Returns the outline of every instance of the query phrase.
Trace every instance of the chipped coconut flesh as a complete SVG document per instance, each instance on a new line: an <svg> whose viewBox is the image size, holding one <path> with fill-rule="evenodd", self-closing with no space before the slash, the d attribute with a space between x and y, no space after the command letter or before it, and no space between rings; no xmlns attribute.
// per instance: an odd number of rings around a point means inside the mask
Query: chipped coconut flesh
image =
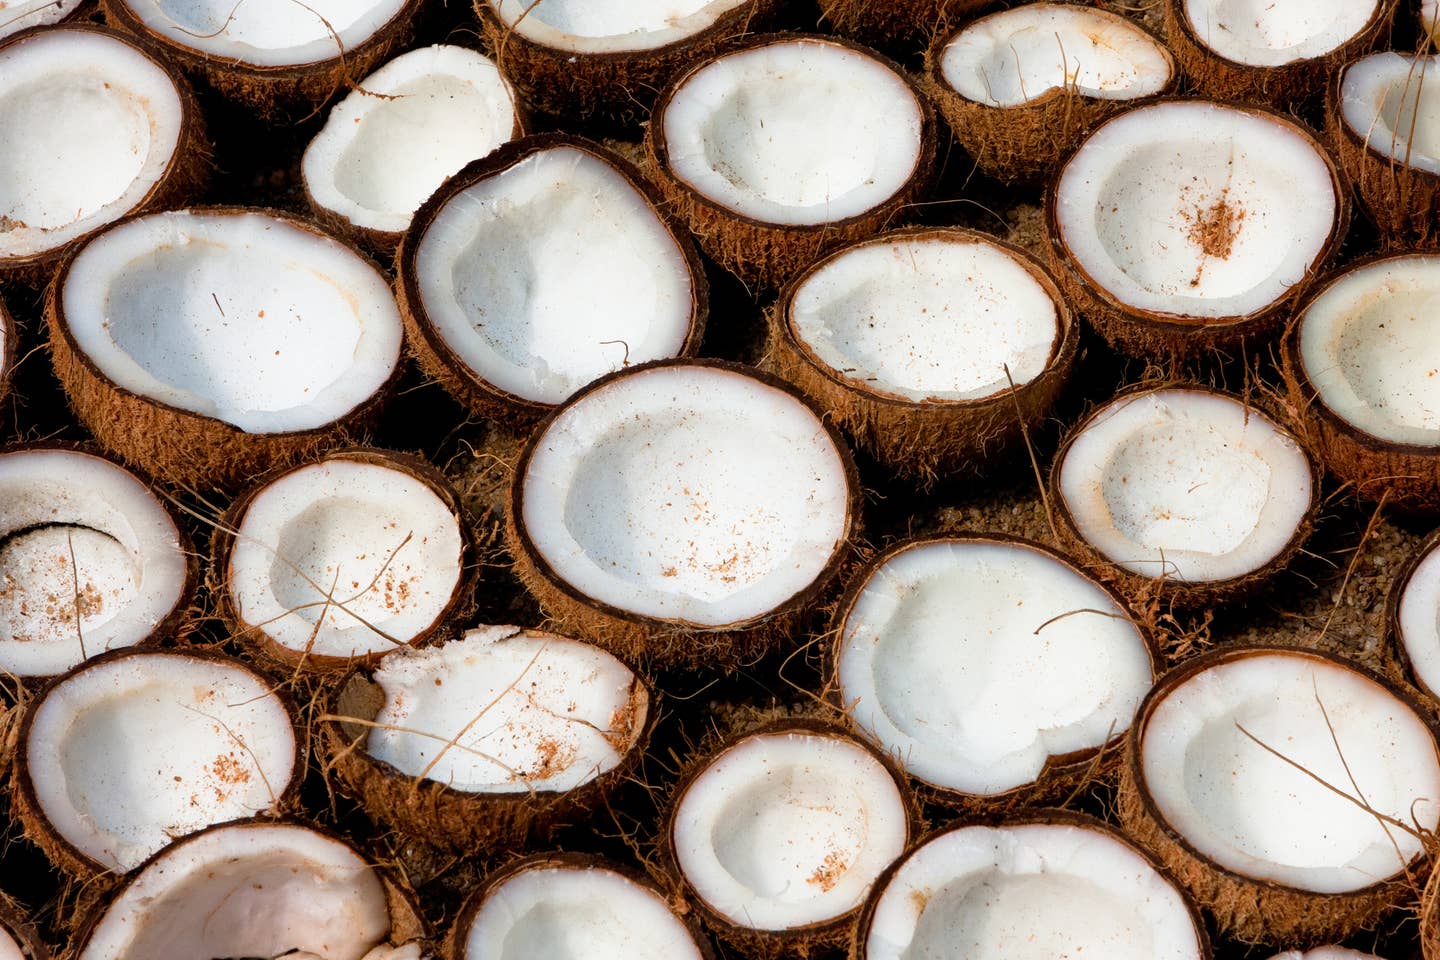
<svg viewBox="0 0 1440 960"><path fill-rule="evenodd" d="M371 397L387 381L399 361L402 325L388 282L371 263L340 243L265 214L170 212L124 223L88 244L72 262L62 289L63 318L81 352L114 384L144 397L227 423L252 434L310 430L335 421Z"/></svg>
<svg viewBox="0 0 1440 960"><path fill-rule="evenodd" d="M914 92L892 68L864 53L829 42L802 40L779 42L725 56L689 73L667 103L661 123L670 170L700 195L734 213L765 223L793 226L819 225L859 216L889 200L913 177L921 153L923 114Z"/></svg>
<svg viewBox="0 0 1440 960"><path fill-rule="evenodd" d="M516 117L511 91L493 62L480 53L456 46L440 45L413 51L396 58L368 77L332 110L323 128L305 151L301 170L306 187L317 203L363 228L396 233L406 230L416 209L449 177L470 161L485 156L513 137Z"/></svg>
<svg viewBox="0 0 1440 960"><path fill-rule="evenodd" d="M846 618L837 664L840 692L853 720L913 775L939 788L991 796L1035 781L1050 757L1098 748L1128 728L1154 677L1147 644L1115 600L1096 584L1046 553L1013 542L941 542L913 546L888 560L865 584Z"/></svg>
<svg viewBox="0 0 1440 960"><path fill-rule="evenodd" d="M385 703L369 733L365 751L409 777L426 777L460 791L485 794L565 791L574 789L619 766L645 728L650 703L644 686L623 664L597 647L560 637L520 633L516 627L490 626L467 631L463 638L438 647L398 652L384 658L373 676L385 693Z"/></svg>
<svg viewBox="0 0 1440 960"><path fill-rule="evenodd" d="M1184 0L1184 12L1200 42L1222 57L1236 63L1258 67L1273 67L1324 55L1350 41L1370 23L1377 13L1380 0Z"/></svg>
<svg viewBox="0 0 1440 960"><path fill-rule="evenodd" d="M333 960L360 960L388 934L391 923L385 890L377 873L348 845L303 827L280 824L242 824L219 828L173 846L137 875L104 912L77 960L195 960L199 958L292 958L295 952Z"/></svg>
<svg viewBox="0 0 1440 960"><path fill-rule="evenodd" d="M1057 89L1068 89L1087 97L1109 100L1126 100L1157 94L1167 86L1175 69L1167 52L1155 39L1123 17L1089 8L1036 2L981 19L959 33L942 51L941 74L948 85L967 100L992 106L1015 107L1034 101Z"/></svg>
<svg viewBox="0 0 1440 960"><path fill-rule="evenodd" d="M0 263L54 249L127 214L140 204L169 168L182 134L182 101L169 75L130 44L99 33L56 28L0 50Z"/></svg>
<svg viewBox="0 0 1440 960"><path fill-rule="evenodd" d="M296 736L289 713L262 678L236 665L163 653L137 655L93 666L52 687L34 714L26 747L30 763L28 774L41 810L54 829L85 856L116 872L127 872L176 838L215 823L249 816L272 807L291 779L296 759Z"/></svg>
<svg viewBox="0 0 1440 960"><path fill-rule="evenodd" d="M736 926L762 930L787 930L831 920L859 907L877 876L903 852L907 838L907 806L888 770L865 749L840 737L791 732L747 738L718 757L688 787L675 814L672 838L678 865L698 896L718 914Z"/></svg>
<svg viewBox="0 0 1440 960"><path fill-rule="evenodd" d="M865 944L864 960L939 960L961 956L969 960L1047 960L1094 957L1109 960L1200 960L1202 953L1191 915L1182 896L1140 855L1104 832L1066 825L1029 824L998 828L975 826L947 832L914 851L893 876L877 900Z"/></svg>
<svg viewBox="0 0 1440 960"><path fill-rule="evenodd" d="M479 378L522 400L560 404L580 387L623 366L678 355L688 337L696 300L688 260L645 196L616 169L594 154L567 145L539 151L450 197L426 229L415 256L418 285L427 316L447 345Z"/></svg>
<svg viewBox="0 0 1440 960"><path fill-rule="evenodd" d="M1414 568L1401 596L1398 611L1399 640L1418 680L1428 691L1440 691L1440 550L1431 549Z"/></svg>
<svg viewBox="0 0 1440 960"><path fill-rule="evenodd" d="M1036 379L1049 365L1061 335L1055 301L1034 274L1005 249L981 241L917 238L867 244L844 252L806 278L793 294L789 315L791 327L801 342L832 371L864 389L916 400L962 401L987 398L1009 388L1006 369L1017 387Z"/></svg>
<svg viewBox="0 0 1440 960"><path fill-rule="evenodd" d="M132 475L104 459L73 451L29 450L0 455L0 671L19 676L47 676L62 673L88 656L141 642L178 604L188 575L176 525L147 487Z"/></svg>
<svg viewBox="0 0 1440 960"><path fill-rule="evenodd" d="M680 365L649 370L607 383L565 410L550 423L536 445L523 478L523 525L536 551L556 574L589 598L637 615L712 627L741 623L771 612L817 580L847 534L850 491L843 456L814 412L789 394L739 373L700 366Z"/></svg>
<svg viewBox="0 0 1440 960"><path fill-rule="evenodd" d="M1347 272L1314 300L1302 315L1299 336L1300 359L1306 375L1323 405L1360 431L1386 441L1434 448L1440 446L1440 256L1415 255L1385 260Z"/></svg>
<svg viewBox="0 0 1440 960"><path fill-rule="evenodd" d="M429 631L449 605L461 576L462 542L458 517L428 485L407 472L375 464L333 459L294 470L264 488L252 501L238 527L230 561L228 586L240 619L290 650L323 656L348 657L388 651Z"/></svg>
<svg viewBox="0 0 1440 960"><path fill-rule="evenodd" d="M520 36L539 44L579 54L620 53L654 50L683 41L710 27L723 15L746 4L750 0L627 0L623 3L588 0L486 0L502 21Z"/></svg>
<svg viewBox="0 0 1440 960"><path fill-rule="evenodd" d="M691 934L656 893L611 870L598 867L536 867L517 873L491 890L474 916L464 941L462 960L596 960L703 960Z"/></svg>
<svg viewBox="0 0 1440 960"><path fill-rule="evenodd" d="M1270 306L1307 273L1326 246L1335 225L1337 202L1332 172L1319 148L1296 128L1276 118L1206 102L1190 101L1141 106L1101 126L1064 167L1055 192L1055 208L1061 239L1075 261L1100 289L1127 307L1151 313L1208 320L1247 316Z"/></svg>
<svg viewBox="0 0 1440 960"><path fill-rule="evenodd" d="M0 39L29 27L55 24L67 17L79 7L83 0L0 0ZM4 948L0 947L0 960L5 959Z"/></svg>
<svg viewBox="0 0 1440 960"><path fill-rule="evenodd" d="M1296 442L1262 414L1229 397L1189 390L1164 390L1141 394L1112 403L1076 436L1064 456L1059 479L1060 491L1082 539L1123 569L1149 577L1193 583L1224 581L1258 571L1292 542L1312 503L1313 474L1310 463Z"/></svg>
<svg viewBox="0 0 1440 960"><path fill-rule="evenodd" d="M1307 657L1278 653L1251 655L1206 669L1171 690L1150 714L1140 747L1143 780L1161 816L1191 847L1219 866L1244 876L1329 895L1358 890L1399 873L1423 848L1408 831L1386 828L1374 814L1317 783L1354 784L1373 811L1430 832L1440 821L1440 766L1433 737L1419 717L1376 682L1345 668ZM1285 760L1267 751L1260 743L1284 755Z"/></svg>
<svg viewBox="0 0 1440 960"><path fill-rule="evenodd" d="M1390 52L1368 56L1349 66L1344 73L1341 86L1342 116L1347 126L1373 150L1406 166L1440 175L1440 55L1416 58Z"/></svg>

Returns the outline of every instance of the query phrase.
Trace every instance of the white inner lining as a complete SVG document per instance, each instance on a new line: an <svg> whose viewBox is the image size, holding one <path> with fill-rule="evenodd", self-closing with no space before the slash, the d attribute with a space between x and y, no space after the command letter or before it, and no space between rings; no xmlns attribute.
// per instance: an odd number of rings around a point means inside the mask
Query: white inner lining
<svg viewBox="0 0 1440 960"><path fill-rule="evenodd" d="M1184 11L1201 43L1228 60L1252 66L1277 66L1320 56L1343 45L1360 32L1375 16L1380 0L1185 0Z"/></svg>
<svg viewBox="0 0 1440 960"><path fill-rule="evenodd" d="M1440 551L1432 548L1416 566L1400 599L1398 612L1399 640L1410 662L1417 679L1431 691L1440 691Z"/></svg>
<svg viewBox="0 0 1440 960"><path fill-rule="evenodd" d="M1440 175L1440 54L1419 59L1388 52L1368 56L1348 66L1343 75L1341 91L1341 110L1344 122L1374 150L1413 168Z"/></svg>
<svg viewBox="0 0 1440 960"><path fill-rule="evenodd" d="M622 3L579 0L488 0L490 7L522 37L547 46L582 54L634 52L652 50L684 40L710 27L724 14L752 0L626 0Z"/></svg>

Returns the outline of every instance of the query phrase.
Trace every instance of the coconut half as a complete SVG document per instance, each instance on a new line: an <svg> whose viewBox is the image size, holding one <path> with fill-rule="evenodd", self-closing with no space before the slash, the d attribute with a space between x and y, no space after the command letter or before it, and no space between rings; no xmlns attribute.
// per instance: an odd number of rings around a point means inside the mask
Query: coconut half
<svg viewBox="0 0 1440 960"><path fill-rule="evenodd" d="M1025 252L981 233L953 228L916 228L879 236L837 251L806 270L786 287L770 316L769 365L797 386L866 451L892 471L925 483L958 470L975 470L1047 417L1074 366L1079 330L1047 270Z"/></svg>
<svg viewBox="0 0 1440 960"><path fill-rule="evenodd" d="M1433 700L1440 700L1440 624L1440 550L1440 535L1432 534L1410 556L1397 574L1389 593L1387 607L1389 637L1398 660L1405 669L1409 679Z"/></svg>
<svg viewBox="0 0 1440 960"><path fill-rule="evenodd" d="M645 361L691 354L698 349L707 313L708 292L703 269L689 237L660 214L661 198L638 171L615 154L581 138L553 134L522 139L469 166L446 183L419 211L398 258L398 285L411 345L423 369L477 414L498 419L537 419L599 376Z"/></svg>
<svg viewBox="0 0 1440 960"><path fill-rule="evenodd" d="M1327 152L1309 132L1291 120L1265 110L1192 100L1168 100L1130 109L1095 129L1065 164L1046 201L1057 274L1080 311L1113 346L1134 356L1190 359L1241 346L1247 338L1267 335L1282 323L1293 300L1302 295L1313 273L1327 262L1344 234L1346 219L1337 171Z"/></svg>
<svg viewBox="0 0 1440 960"><path fill-rule="evenodd" d="M1434 732L1411 699L1389 683L1338 658L1298 649L1231 647L1193 659L1166 676L1147 699L1130 734L1119 799L1120 817L1128 832L1168 864L1229 936L1283 946L1339 940L1373 923L1410 890L1409 864L1423 853L1421 840L1381 818L1431 832L1440 821L1440 764Z"/></svg>
<svg viewBox="0 0 1440 960"><path fill-rule="evenodd" d="M1096 7L1058 3L1030 3L974 20L956 32L939 35L927 55L926 90L935 100L955 136L983 171L1007 183L1047 178L1090 128L1131 101L1172 91L1179 74L1167 49L1155 36L1129 18Z"/></svg>
<svg viewBox="0 0 1440 960"><path fill-rule="evenodd" d="M858 521L854 464L838 437L785 383L735 363L707 361L660 361L606 377L579 392L537 430L523 450L513 481L507 540L521 580L562 628L598 643L626 658L665 666L716 667L752 658L791 637L814 599L833 581Z"/></svg>
<svg viewBox="0 0 1440 960"><path fill-rule="evenodd" d="M1060 537L1117 583L1121 591L1138 600L1163 592L1172 602L1187 606L1211 605L1252 592L1285 567L1309 534L1319 497L1318 477L1309 458L1293 434L1239 398L1197 386L1133 390L1092 413L1067 435L1052 467L1050 485Z"/></svg>
<svg viewBox="0 0 1440 960"><path fill-rule="evenodd" d="M173 484L202 489L226 488L340 443L372 422L399 369L402 323L390 286L375 265L352 248L302 221L269 211L218 208L164 213L128 220L95 236L64 265L49 292L46 307L56 371L79 418L104 445Z"/></svg>
<svg viewBox="0 0 1440 960"><path fill-rule="evenodd" d="M108 650L153 643L172 637L184 626L197 585L197 565L189 540L172 512L151 492L149 485L106 457L83 450L59 446L31 445L0 451L0 672L24 678L52 676Z"/></svg>
<svg viewBox="0 0 1440 960"><path fill-rule="evenodd" d="M340 684L331 701L323 730L329 766L345 792L358 797L371 816L425 842L467 853L493 854L586 816L631 772L647 743L656 716L649 688L630 669L600 649L578 641L514 627L486 626L467 631L461 638L428 648L398 651L382 658L373 673L356 672Z"/></svg>
<svg viewBox="0 0 1440 960"><path fill-rule="evenodd" d="M209 166L201 114L186 83L169 67L129 39L94 25L66 25L33 29L0 43L0 277L38 285L46 281L66 251L99 229L128 214L176 205L196 196Z"/></svg>
<svg viewBox="0 0 1440 960"><path fill-rule="evenodd" d="M1060 811L1041 811L993 825L962 825L937 833L908 852L881 878L867 903L850 955L855 960L902 960L963 956L972 960L1052 960L1059 957L1103 957L1109 960L1199 960L1210 955L1203 924L1191 901L1146 856L1101 821Z"/></svg>
<svg viewBox="0 0 1440 960"><path fill-rule="evenodd" d="M932 114L927 101L898 67L866 48L819 36L774 35L755 39L695 65L662 94L647 130L647 146L660 189L708 254L746 283L773 289L827 249L868 237L899 218L929 183L935 146Z"/></svg>

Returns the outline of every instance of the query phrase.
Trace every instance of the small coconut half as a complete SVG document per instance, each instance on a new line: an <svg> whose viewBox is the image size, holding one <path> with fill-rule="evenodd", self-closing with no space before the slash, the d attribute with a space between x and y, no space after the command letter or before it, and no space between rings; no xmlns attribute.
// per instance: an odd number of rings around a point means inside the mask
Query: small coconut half
<svg viewBox="0 0 1440 960"><path fill-rule="evenodd" d="M555 635L502 626L484 626L438 646L394 652L382 658L374 672L356 671L332 693L322 731L330 769L346 793L356 796L373 817L425 842L460 852L490 856L589 815L632 771L646 746L657 714L648 687L629 668L595 646Z"/></svg>
<svg viewBox="0 0 1440 960"><path fill-rule="evenodd" d="M1423 846L1419 838L1393 822L1432 832L1440 822L1440 764L1434 732L1413 699L1385 680L1336 657L1298 649L1229 647L1197 657L1168 674L1148 697L1130 734L1117 805L1125 829L1160 858L1215 918L1222 932L1242 940L1288 946L1340 940L1370 925L1407 896Z"/></svg>
<svg viewBox="0 0 1440 960"><path fill-rule="evenodd" d="M1115 347L1137 357L1188 360L1242 347L1246 340L1269 336L1287 317L1289 308L1338 247L1347 222L1338 173L1327 152L1309 131L1287 118L1266 110L1193 100L1164 100L1125 111L1094 130L1065 164L1047 197L1047 214L1058 276L1080 313Z"/></svg>
<svg viewBox="0 0 1440 960"><path fill-rule="evenodd" d="M1387 605L1387 627L1395 655L1411 681L1433 700L1440 701L1440 549L1440 531L1426 539L1410 556L1398 572L1390 589Z"/></svg>
<svg viewBox="0 0 1440 960"><path fill-rule="evenodd" d="M707 316L708 290L702 266L688 235L660 214L660 196L626 160L589 141L561 133L521 139L466 167L424 204L414 221L397 260L397 282L411 347L423 369L479 416L533 422L599 376L645 361L691 354L698 349Z"/></svg>
<svg viewBox="0 0 1440 960"><path fill-rule="evenodd" d="M1112 828L1092 818L1056 810L1036 812L992 824L963 824L936 833L909 851L880 878L865 907L850 954L851 960L904 960L963 956L969 960L1053 960L1060 957L1103 957L1107 960L1201 960L1211 955L1201 916L1191 902L1153 862Z"/></svg>
<svg viewBox="0 0 1440 960"><path fill-rule="evenodd" d="M61 269L47 296L46 311L56 371L77 415L102 444L172 484L199 489L225 488L337 445L372 422L398 373L403 323L386 277L363 255L303 221L273 212L238 207L164 213L127 220L90 239Z"/></svg>
<svg viewBox="0 0 1440 960"><path fill-rule="evenodd" d="M78 13L86 0L0 0L0 39L33 26L48 26L60 23Z"/></svg>
<svg viewBox="0 0 1440 960"><path fill-rule="evenodd" d="M1064 3L1029 3L974 20L956 32L939 35L927 54L925 90L934 98L955 137L983 171L1009 184L1048 177L1088 130L1132 101L1173 90L1179 74L1165 45L1134 20L1093 6Z"/></svg>
<svg viewBox="0 0 1440 960"><path fill-rule="evenodd" d="M882 3L871 0L819 0L820 9L826 21L840 33L869 45L909 53L905 46L914 40L922 40L944 33L946 29L989 4L990 0L888 0Z"/></svg>
<svg viewBox="0 0 1440 960"><path fill-rule="evenodd" d="M538 428L521 453L512 488L507 539L521 580L563 629L594 641L625 658L655 665L718 668L746 661L791 638L811 605L834 580L859 520L855 465L837 434L785 383L738 364L701 360L655 362L601 379L577 394Z"/></svg>
<svg viewBox="0 0 1440 960"><path fill-rule="evenodd" d="M78 24L35 28L0 42L0 278L39 285L46 281L67 250L102 227L126 215L184 203L196 196L208 170L209 153L200 112L188 85L172 68L126 37L96 26Z"/></svg>
<svg viewBox="0 0 1440 960"><path fill-rule="evenodd" d="M1050 488L1060 538L1138 603L1159 594L1184 607L1206 606L1247 595L1283 569L1308 537L1319 501L1318 475L1306 452L1290 432L1238 397L1199 387L1141 388L1098 408L1067 435L1051 469Z"/></svg>
<svg viewBox="0 0 1440 960"><path fill-rule="evenodd" d="M657 183L677 214L689 225L704 251L746 283L768 289L776 287L827 249L872 236L877 230L900 221L931 180L935 146L934 120L928 102L898 66L864 48L829 37L774 35L758 38L695 65L662 94L647 130L647 147Z"/></svg>

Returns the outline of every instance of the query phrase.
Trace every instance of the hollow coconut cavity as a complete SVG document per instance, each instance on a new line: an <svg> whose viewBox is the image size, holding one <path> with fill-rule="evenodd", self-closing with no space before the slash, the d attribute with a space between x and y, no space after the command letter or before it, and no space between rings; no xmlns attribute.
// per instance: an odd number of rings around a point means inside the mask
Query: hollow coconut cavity
<svg viewBox="0 0 1440 960"><path fill-rule="evenodd" d="M170 512L141 480L104 457L74 449L34 446L0 452L0 671L19 677L40 677L63 673L86 658L110 650L163 639L180 628L195 589L196 573L189 555L190 545Z"/></svg>
<svg viewBox="0 0 1440 960"><path fill-rule="evenodd" d="M422 210L400 256L400 283L412 338L423 366L473 410L489 415L537 417L602 375L642 362L694 352L703 332L707 296L703 270L688 238L672 228L658 212L659 198L627 162L588 141L560 134L521 140L451 179Z"/></svg>
<svg viewBox="0 0 1440 960"><path fill-rule="evenodd" d="M1199 960L1210 953L1198 914L1185 896L1146 857L1097 820L1055 812L1032 814L1034 820L953 828L932 837L908 853L882 879L868 903L852 954L858 960L903 960L960 956L977 960L1051 960L1058 957L1099 956L1119 960Z"/></svg>
<svg viewBox="0 0 1440 960"><path fill-rule="evenodd" d="M73 15L82 4L84 0L0 0L0 39L33 26L48 26L57 24Z"/></svg>
<svg viewBox="0 0 1440 960"><path fill-rule="evenodd" d="M1433 534L1413 555L1397 577L1391 593L1389 608L1389 627L1396 650L1414 682L1433 699L1440 699L1436 694L1440 689L1440 552L1436 549L1440 542Z"/></svg>
<svg viewBox="0 0 1440 960"><path fill-rule="evenodd" d="M210 825L279 809L297 788L300 748L290 708L259 674L237 662L218 657L158 652L126 652L85 664L48 687L25 714L16 779L16 802L28 832L61 866L81 872L129 872L173 840Z"/></svg>

